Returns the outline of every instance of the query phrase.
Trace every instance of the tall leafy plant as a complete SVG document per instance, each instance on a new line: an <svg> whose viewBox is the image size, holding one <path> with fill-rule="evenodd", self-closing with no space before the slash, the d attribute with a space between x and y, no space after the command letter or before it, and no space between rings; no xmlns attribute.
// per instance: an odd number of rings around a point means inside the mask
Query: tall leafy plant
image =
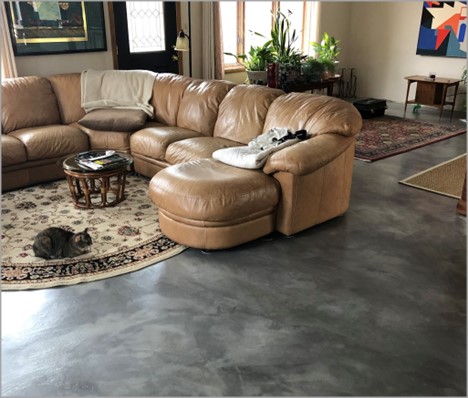
<svg viewBox="0 0 468 398"><path fill-rule="evenodd" d="M305 58L299 50L294 47L294 43L297 41L298 37L295 29L291 28L291 22L287 16L279 10L278 10L274 16L274 22L271 31L271 45L275 61L281 64L287 64L296 66L300 64L301 60Z"/></svg>

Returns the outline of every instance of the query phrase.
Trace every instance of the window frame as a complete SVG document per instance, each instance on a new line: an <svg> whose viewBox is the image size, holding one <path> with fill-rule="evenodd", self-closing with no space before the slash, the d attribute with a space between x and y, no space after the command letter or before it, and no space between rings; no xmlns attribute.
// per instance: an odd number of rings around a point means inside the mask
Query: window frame
<svg viewBox="0 0 468 398"><path fill-rule="evenodd" d="M237 1L237 23L236 30L237 28L236 37L236 54L245 54L245 1ZM309 45L305 43L305 38L306 30L309 31L310 27L306 27L308 10L307 5L307 0L302 0L302 16L301 39L301 51L307 52ZM239 62L234 62L230 63L224 63L224 73L236 73L245 71L245 67ZM279 9L281 9L281 3L287 4L287 0L279 1L271 1L271 7L273 14L271 17L271 26L273 26L274 20L274 16Z"/></svg>

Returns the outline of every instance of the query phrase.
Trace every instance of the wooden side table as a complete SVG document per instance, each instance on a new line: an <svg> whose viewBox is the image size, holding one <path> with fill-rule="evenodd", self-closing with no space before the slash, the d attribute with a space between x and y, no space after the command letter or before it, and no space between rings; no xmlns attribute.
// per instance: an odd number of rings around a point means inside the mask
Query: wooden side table
<svg viewBox="0 0 468 398"><path fill-rule="evenodd" d="M451 105L451 118L452 118L459 84L462 80L458 79L438 77L432 79L425 76L416 75L404 77L407 81L407 90L405 102L404 114L406 114L407 104L418 104L432 106L439 108L440 112L440 116L441 118L444 106ZM416 83L416 92L414 100L408 100L410 88L413 83ZM455 89L452 101L447 101L447 93L449 87L455 87Z"/></svg>
<svg viewBox="0 0 468 398"><path fill-rule="evenodd" d="M75 155L67 157L63 162L63 168L68 182L69 188L75 207L85 209L111 207L116 205L124 199L124 195L126 180L126 175L128 166L133 163L133 159L129 154L120 153L118 154L126 159L126 163L117 165L114 167L110 166L100 170L90 170L83 167L76 161Z"/></svg>

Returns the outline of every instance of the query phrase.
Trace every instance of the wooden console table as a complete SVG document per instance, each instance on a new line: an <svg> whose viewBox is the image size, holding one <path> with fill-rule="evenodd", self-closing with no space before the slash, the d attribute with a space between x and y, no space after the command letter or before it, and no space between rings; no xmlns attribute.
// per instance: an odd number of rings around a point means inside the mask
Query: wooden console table
<svg viewBox="0 0 468 398"><path fill-rule="evenodd" d="M418 104L432 106L439 108L440 112L439 115L441 118L444 106L451 105L451 117L452 119L459 84L461 80L460 79L437 77L433 79L426 76L415 75L404 77L408 81L404 112L406 115L407 104ZM414 100L408 100L410 89L412 83L416 83L416 92ZM453 86L455 89L452 101L447 101L447 94L448 88Z"/></svg>
<svg viewBox="0 0 468 398"><path fill-rule="evenodd" d="M333 96L333 87L335 82L339 81L341 75L334 75L328 79L315 82L311 82L295 83L286 84L283 88L284 91L288 93L293 92L303 92L310 91L318 89L327 89L327 96Z"/></svg>

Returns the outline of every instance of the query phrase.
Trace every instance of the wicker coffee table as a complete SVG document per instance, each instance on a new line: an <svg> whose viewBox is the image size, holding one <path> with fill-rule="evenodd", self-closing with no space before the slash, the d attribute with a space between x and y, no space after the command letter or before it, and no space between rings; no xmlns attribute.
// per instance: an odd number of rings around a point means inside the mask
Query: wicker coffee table
<svg viewBox="0 0 468 398"><path fill-rule="evenodd" d="M70 191L75 207L85 209L111 207L116 205L124 199L124 194L126 179L127 169L133 162L133 158L128 154L119 152L117 153L127 161L123 164L109 165L100 170L91 170L82 166L76 161L75 154L70 156L63 160L63 167L68 183Z"/></svg>

